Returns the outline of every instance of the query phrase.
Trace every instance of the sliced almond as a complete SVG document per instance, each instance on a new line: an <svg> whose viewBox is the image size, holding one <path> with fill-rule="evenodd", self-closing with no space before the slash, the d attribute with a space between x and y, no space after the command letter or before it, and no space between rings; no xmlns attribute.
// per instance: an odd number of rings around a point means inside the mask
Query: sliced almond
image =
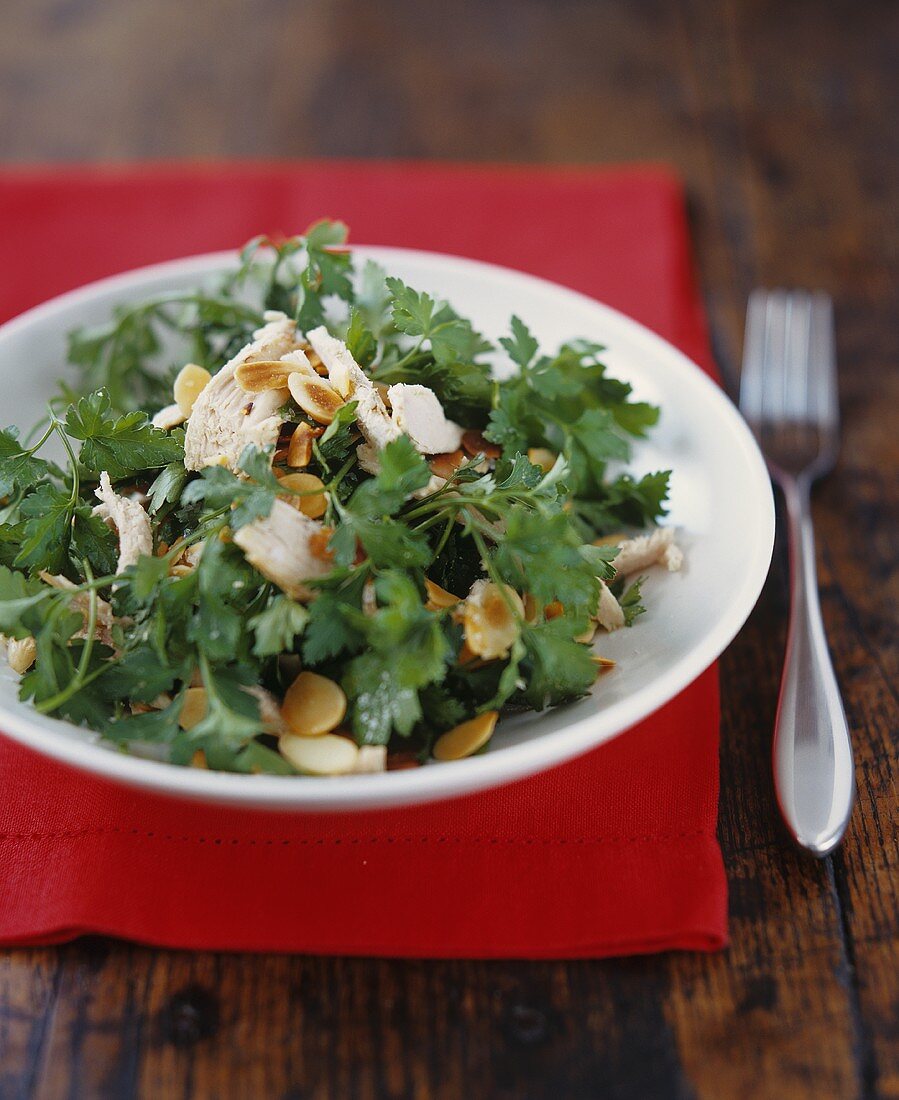
<svg viewBox="0 0 899 1100"><path fill-rule="evenodd" d="M464 637L470 648L477 656L488 659L505 657L519 633L518 619L524 618L525 610L523 602L516 592L508 586L501 587L489 581L476 581L466 600L463 615Z"/></svg>
<svg viewBox="0 0 899 1100"><path fill-rule="evenodd" d="M497 459L501 457L502 452L499 446L487 440L480 431L472 429L464 432L462 438L462 447L471 457L480 453L489 459Z"/></svg>
<svg viewBox="0 0 899 1100"><path fill-rule="evenodd" d="M310 536L309 543L309 549L311 554L316 558L321 560L330 562L333 558L333 554L328 545L334 531L333 527L322 526L320 530L315 532Z"/></svg>
<svg viewBox="0 0 899 1100"><path fill-rule="evenodd" d="M344 400L332 386L322 379L316 380L304 375L294 373L288 377L288 387L291 395L302 410L315 421L321 424L331 424L338 409L344 404Z"/></svg>
<svg viewBox="0 0 899 1100"><path fill-rule="evenodd" d="M190 766L201 769L208 769L208 766L205 753L202 749L196 749L191 758Z"/></svg>
<svg viewBox="0 0 899 1100"><path fill-rule="evenodd" d="M258 361L247 361L238 365L234 373L234 379L243 390L250 393L257 393L272 390L287 389L289 376L297 371L297 364L272 360L260 360Z"/></svg>
<svg viewBox="0 0 899 1100"><path fill-rule="evenodd" d="M208 708L208 702L206 689L202 687L189 687L185 693L184 702L178 720L180 727L185 730L190 730L205 718Z"/></svg>
<svg viewBox="0 0 899 1100"><path fill-rule="evenodd" d="M301 468L307 466L311 460L313 452L314 431L309 424L305 422L298 424L292 435L287 450L286 459L288 467Z"/></svg>
<svg viewBox="0 0 899 1100"><path fill-rule="evenodd" d="M209 371L196 364L189 363L183 367L176 377L173 387L173 396L175 401L185 418L190 416L195 402L199 395L210 381L212 377Z"/></svg>
<svg viewBox="0 0 899 1100"><path fill-rule="evenodd" d="M327 500L324 490L324 484L320 478L310 473L289 473L280 478L280 484L286 488L305 495L288 494L281 498L311 518L316 519L321 517L327 509Z"/></svg>
<svg viewBox="0 0 899 1100"><path fill-rule="evenodd" d="M303 670L287 690L282 707L282 715L288 726L294 733L307 737L313 737L325 734L337 727L345 717L347 704L346 696L338 684L331 680L313 672Z"/></svg>
<svg viewBox="0 0 899 1100"><path fill-rule="evenodd" d="M387 770L387 750L385 745L363 745L358 748L358 755L352 770L355 773L379 773Z"/></svg>
<svg viewBox="0 0 899 1100"><path fill-rule="evenodd" d="M380 382L374 382L373 385L385 406L390 409L391 405L389 394L389 387L387 384Z"/></svg>
<svg viewBox="0 0 899 1100"><path fill-rule="evenodd" d="M616 666L616 662L614 660L594 654L591 659L598 668L598 673L609 671Z"/></svg>
<svg viewBox="0 0 899 1100"><path fill-rule="evenodd" d="M406 770L420 767L421 763L416 754L411 752L391 753L387 758L386 767L387 771L391 771Z"/></svg>
<svg viewBox="0 0 899 1100"><path fill-rule="evenodd" d="M433 757L440 761L458 760L471 755L486 745L492 736L499 716L497 711L487 711L451 729L438 738L433 749Z"/></svg>
<svg viewBox="0 0 899 1100"><path fill-rule="evenodd" d="M466 455L461 449L454 452L435 455L429 460L429 466L433 474L446 479L450 478L466 460Z"/></svg>
<svg viewBox="0 0 899 1100"><path fill-rule="evenodd" d="M6 643L7 649L7 660L13 671L21 675L27 671L35 661L37 654L36 642L33 637L29 636L21 639L8 638Z"/></svg>
<svg viewBox="0 0 899 1100"><path fill-rule="evenodd" d="M176 402L161 409L152 417L151 422L153 426L165 431L168 431L184 423L186 416L180 405Z"/></svg>
<svg viewBox="0 0 899 1100"><path fill-rule="evenodd" d="M544 607L544 618L547 620L551 620L560 617L564 614L564 607L557 599Z"/></svg>
<svg viewBox="0 0 899 1100"><path fill-rule="evenodd" d="M461 602L460 598L447 591L426 577L424 581L427 595L427 601L425 605L428 610L444 610L455 606Z"/></svg>
<svg viewBox="0 0 899 1100"><path fill-rule="evenodd" d="M315 372L321 376L327 376L328 371L320 356L315 351L310 344L302 344L301 349L305 354L308 362Z"/></svg>
<svg viewBox="0 0 899 1100"><path fill-rule="evenodd" d="M532 464L540 467L544 473L548 473L552 469L555 464L557 456L551 451L545 448L540 447L528 448L527 455L528 459Z"/></svg>
<svg viewBox="0 0 899 1100"><path fill-rule="evenodd" d="M303 736L295 734L284 734L279 739L279 748L282 755L301 773L320 776L346 774L355 770L359 756L359 750L355 743L347 738L328 733L318 736Z"/></svg>

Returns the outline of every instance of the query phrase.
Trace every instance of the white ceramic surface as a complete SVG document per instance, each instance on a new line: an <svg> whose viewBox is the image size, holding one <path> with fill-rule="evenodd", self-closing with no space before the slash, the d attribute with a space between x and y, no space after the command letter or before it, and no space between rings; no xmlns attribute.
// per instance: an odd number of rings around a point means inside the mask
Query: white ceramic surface
<svg viewBox="0 0 899 1100"><path fill-rule="evenodd" d="M615 670L600 679L592 696L561 708L501 720L488 753L461 761L384 774L326 778L233 775L173 766L140 759L95 743L95 735L37 713L16 699L16 676L0 661L0 728L10 737L59 760L122 782L206 801L287 810L346 810L393 806L450 797L514 780L574 757L628 729L677 694L721 654L749 615L766 576L773 544L773 501L768 475L753 438L731 402L693 363L656 335L621 314L571 290L510 270L458 258L408 250L356 247L356 260L372 257L413 286L447 298L491 339L503 334L513 311L525 320L546 351L577 335L606 344L609 373L632 383L637 397L661 405L662 418L649 441L637 444L631 468L640 473L660 468L673 469L669 522L678 526L688 564L679 575L653 570L644 590L647 613L630 629L599 637L597 649L618 662ZM37 420L65 367L65 334L76 325L105 321L114 305L208 281L235 263L231 254L215 254L159 265L100 281L46 303L0 327L0 422L28 427Z"/></svg>

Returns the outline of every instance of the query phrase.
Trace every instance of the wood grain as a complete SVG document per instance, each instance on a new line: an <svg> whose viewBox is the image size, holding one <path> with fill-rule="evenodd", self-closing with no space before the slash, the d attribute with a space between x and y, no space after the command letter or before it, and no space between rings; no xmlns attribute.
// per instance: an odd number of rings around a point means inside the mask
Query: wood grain
<svg viewBox="0 0 899 1100"><path fill-rule="evenodd" d="M899 657L896 645L899 433L897 302L897 14L891 3L810 2L514 0L434 6L404 0L312 2L209 0L114 6L97 0L6 0L0 20L0 153L7 160L155 157L354 155L590 162L667 159L683 173L690 191L698 264L719 359L731 380L736 376L746 295L755 284L821 286L836 297L845 435L841 465L815 494L823 606L858 757L858 806L843 850L822 864L802 858L787 846L772 804L768 757L783 640L786 587L782 545L758 608L722 663L724 708L720 831L731 889L732 946L717 956L684 955L585 963L418 962L181 954L95 940L0 955L0 1097L254 1096L277 1097L899 1097L899 859L896 797Z"/></svg>

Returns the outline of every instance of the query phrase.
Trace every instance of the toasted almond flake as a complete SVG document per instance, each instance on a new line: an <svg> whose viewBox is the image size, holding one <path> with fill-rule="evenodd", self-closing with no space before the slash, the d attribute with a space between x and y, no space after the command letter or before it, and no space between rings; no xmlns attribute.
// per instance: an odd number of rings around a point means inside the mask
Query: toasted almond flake
<svg viewBox="0 0 899 1100"><path fill-rule="evenodd" d="M476 660L477 656L469 646L467 641L463 639L457 658L458 665L467 665Z"/></svg>
<svg viewBox="0 0 899 1100"><path fill-rule="evenodd" d="M595 654L591 656L591 660L597 665L600 671L608 671L616 666L616 662L612 659L606 658Z"/></svg>
<svg viewBox="0 0 899 1100"><path fill-rule="evenodd" d="M375 389L380 397L386 408L390 408L391 404L390 400L389 391L390 387L386 384L381 382L374 382L373 384Z"/></svg>
<svg viewBox="0 0 899 1100"><path fill-rule="evenodd" d="M279 479L281 486L305 495L288 494L280 498L311 518L316 519L322 516L327 508L327 500L324 490L324 484L320 478L310 473L288 473Z"/></svg>
<svg viewBox="0 0 899 1100"><path fill-rule="evenodd" d="M480 431L471 429L464 432L462 438L462 446L471 457L481 453L488 459L498 459L502 452L499 446L488 441Z"/></svg>
<svg viewBox="0 0 899 1100"><path fill-rule="evenodd" d="M426 577L424 581L427 595L427 601L425 605L429 610L444 610L455 606L461 602L460 598L447 591Z"/></svg>
<svg viewBox="0 0 899 1100"><path fill-rule="evenodd" d="M244 392L253 393L287 389L289 374L297 372L299 363L274 360L248 360L238 365L234 372L234 379Z"/></svg>
<svg viewBox="0 0 899 1100"><path fill-rule="evenodd" d="M20 675L24 674L34 662L37 654L36 643L33 637L29 636L21 639L10 638L6 639L6 653L9 666Z"/></svg>
<svg viewBox="0 0 899 1100"><path fill-rule="evenodd" d="M379 773L387 770L387 750L385 745L364 745L359 747L356 761L352 769L353 773L361 774L370 773Z"/></svg>
<svg viewBox="0 0 899 1100"><path fill-rule="evenodd" d="M479 657L490 659L505 657L519 633L519 625L515 615L523 619L525 611L524 604L516 592L508 586L501 588L492 582L481 580L475 582L465 602L463 613L464 636L471 650Z"/></svg>
<svg viewBox="0 0 899 1100"><path fill-rule="evenodd" d="M429 464L432 473L443 479L449 479L467 459L462 449L452 452L435 455L430 459Z"/></svg>
<svg viewBox="0 0 899 1100"><path fill-rule="evenodd" d="M185 730L190 730L205 718L208 708L208 702L206 689L202 687L189 687L185 693L185 697L178 721L180 727Z"/></svg>
<svg viewBox="0 0 899 1100"><path fill-rule="evenodd" d="M282 707L282 715L290 730L297 734L308 737L323 735L335 729L345 717L347 704L346 696L340 686L332 680L313 672L303 670L287 690Z"/></svg>
<svg viewBox="0 0 899 1100"><path fill-rule="evenodd" d="M182 368L174 381L173 390L174 401L187 419L190 416L194 405L201 392L210 382L212 377L209 371L197 364L189 363Z"/></svg>
<svg viewBox="0 0 899 1100"><path fill-rule="evenodd" d="M391 753L387 758L386 767L387 771L391 771L406 770L421 767L421 762L414 752L399 752L397 753Z"/></svg>
<svg viewBox="0 0 899 1100"><path fill-rule="evenodd" d="M486 745L492 736L499 716L497 711L487 711L461 724L439 737L434 746L433 753L434 758L440 761L458 760L471 755Z"/></svg>
<svg viewBox="0 0 899 1100"><path fill-rule="evenodd" d="M208 769L208 765L205 753L202 749L196 749L191 758L190 766L201 769Z"/></svg>
<svg viewBox="0 0 899 1100"><path fill-rule="evenodd" d="M152 417L151 422L153 426L162 430L167 431L184 423L186 416L180 405L176 402L161 409Z"/></svg>
<svg viewBox="0 0 899 1100"><path fill-rule="evenodd" d="M612 533L598 538L593 541L593 545L598 547L609 546L616 546L627 540L627 535L622 532Z"/></svg>
<svg viewBox="0 0 899 1100"><path fill-rule="evenodd" d="M545 448L540 447L528 448L527 455L528 459L532 464L540 467L544 473L548 473L552 469L555 464L557 456L551 451Z"/></svg>
<svg viewBox="0 0 899 1100"><path fill-rule="evenodd" d="M297 425L290 439L286 455L287 466L301 468L307 466L311 460L313 451L313 441L315 437L313 430L309 424L304 422Z"/></svg>
<svg viewBox="0 0 899 1100"><path fill-rule="evenodd" d="M328 377L328 369L322 359L310 344L305 344L302 349L307 356L307 360L317 374L324 377Z"/></svg>
<svg viewBox="0 0 899 1100"><path fill-rule="evenodd" d="M331 562L333 559L333 553L330 549L328 544L334 533L334 528L327 526L321 526L321 528L313 533L310 537L308 547L311 555L317 559L326 562Z"/></svg>
<svg viewBox="0 0 899 1100"><path fill-rule="evenodd" d="M295 372L315 378L319 373L313 365L307 353L307 349L300 347L282 356L280 362L287 365L291 368L290 373Z"/></svg>
<svg viewBox="0 0 899 1100"><path fill-rule="evenodd" d="M284 734L279 739L279 748L283 756L301 773L320 776L347 774L355 770L359 755L359 750L355 743L347 738L328 733L318 736L305 736L294 734Z"/></svg>
<svg viewBox="0 0 899 1100"><path fill-rule="evenodd" d="M313 379L307 376L295 373L289 376L288 387L291 395L302 410L315 421L321 424L330 424L339 408L344 404L344 400L334 388L323 379Z"/></svg>
<svg viewBox="0 0 899 1100"><path fill-rule="evenodd" d="M548 603L544 609L544 618L547 620L551 620L560 617L564 614L564 606L557 600Z"/></svg>

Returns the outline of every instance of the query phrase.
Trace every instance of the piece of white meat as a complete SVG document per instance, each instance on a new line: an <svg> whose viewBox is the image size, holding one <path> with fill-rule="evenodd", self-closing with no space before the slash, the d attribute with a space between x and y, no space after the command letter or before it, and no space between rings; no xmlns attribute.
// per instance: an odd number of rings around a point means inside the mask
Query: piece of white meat
<svg viewBox="0 0 899 1100"><path fill-rule="evenodd" d="M117 494L112 487L108 473L103 471L95 494L101 503L94 507L93 513L111 524L117 531L119 542L119 555L116 573L122 573L128 566L136 564L141 555L153 556L153 540L150 519L146 511L139 501Z"/></svg>
<svg viewBox="0 0 899 1100"><path fill-rule="evenodd" d="M433 390L422 385L400 383L390 386L388 393L392 409L392 418L395 425L409 436L420 453L428 455L449 453L458 450L461 444L463 429L446 417L442 405Z"/></svg>
<svg viewBox="0 0 899 1100"><path fill-rule="evenodd" d="M664 565L670 572L679 571L683 563L683 553L674 541L675 531L673 527L660 527L648 535L627 539L620 543L618 553L612 563L618 573L625 576L658 564Z"/></svg>
<svg viewBox="0 0 899 1100"><path fill-rule="evenodd" d="M323 551L326 540L324 529L320 522L310 518L284 501L276 500L269 515L256 520L234 532L233 540L243 551L248 561L289 595L300 600L309 600L313 594L303 582L325 575L333 566Z"/></svg>
<svg viewBox="0 0 899 1100"><path fill-rule="evenodd" d="M254 339L214 376L197 398L187 424L185 440L185 466L191 470L198 470L208 465L224 463L237 472L239 459L246 446L251 444L262 449L276 444L283 420L279 410L283 402L283 393L279 389L253 394L244 391L233 378L236 368L245 362L275 360L298 350L298 336L294 322L283 314L267 313L267 323L254 333Z"/></svg>

